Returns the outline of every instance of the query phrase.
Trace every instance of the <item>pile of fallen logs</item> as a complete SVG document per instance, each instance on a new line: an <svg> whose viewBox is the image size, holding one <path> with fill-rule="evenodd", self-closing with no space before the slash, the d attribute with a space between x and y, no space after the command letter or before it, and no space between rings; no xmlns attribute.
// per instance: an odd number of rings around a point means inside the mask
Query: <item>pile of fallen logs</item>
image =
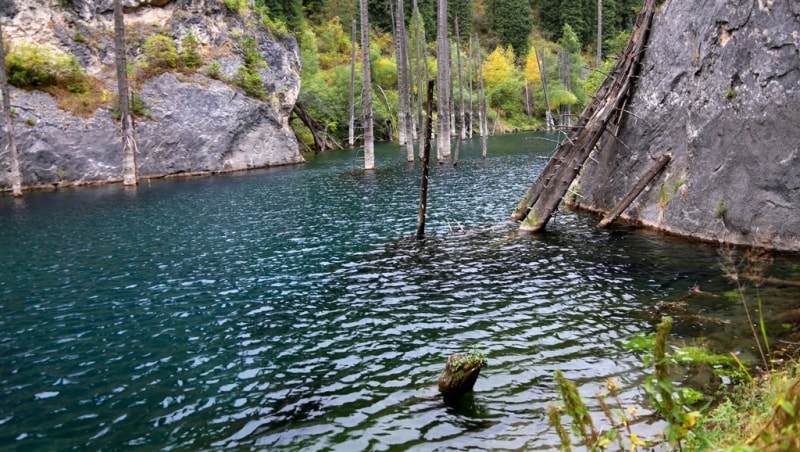
<svg viewBox="0 0 800 452"><path fill-rule="evenodd" d="M520 232L536 232L544 228L597 143L606 133L617 134L632 87L637 79L645 49L654 12L656 0L646 0L638 17L630 39L623 53L612 70L582 113L579 119L556 149L545 168L515 209L511 216L512 220L521 221ZM667 154L660 156L618 206L604 220L604 226L613 221L647 184L668 162L670 158Z"/></svg>

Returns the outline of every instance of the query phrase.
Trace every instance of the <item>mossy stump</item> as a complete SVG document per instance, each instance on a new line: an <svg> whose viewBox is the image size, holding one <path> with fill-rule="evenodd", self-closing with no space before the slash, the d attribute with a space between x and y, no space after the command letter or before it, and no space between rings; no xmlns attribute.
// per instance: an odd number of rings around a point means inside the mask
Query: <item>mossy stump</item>
<svg viewBox="0 0 800 452"><path fill-rule="evenodd" d="M464 354L455 354L449 357L446 363L444 371L440 377L438 383L439 391L447 398L459 397L473 390L481 368L486 365L486 359L484 355L478 352L472 352Z"/></svg>

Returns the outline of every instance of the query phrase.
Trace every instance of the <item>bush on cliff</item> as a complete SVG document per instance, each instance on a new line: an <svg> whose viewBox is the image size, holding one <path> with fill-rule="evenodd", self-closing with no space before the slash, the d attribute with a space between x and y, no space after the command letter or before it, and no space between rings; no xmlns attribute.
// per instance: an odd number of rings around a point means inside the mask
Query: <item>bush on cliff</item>
<svg viewBox="0 0 800 452"><path fill-rule="evenodd" d="M108 104L109 98L100 81L85 74L79 63L74 56L49 46L26 42L19 42L12 45L5 62L8 80L11 85L28 90L40 90L51 94L56 100L58 107L82 117L89 117L100 107Z"/></svg>

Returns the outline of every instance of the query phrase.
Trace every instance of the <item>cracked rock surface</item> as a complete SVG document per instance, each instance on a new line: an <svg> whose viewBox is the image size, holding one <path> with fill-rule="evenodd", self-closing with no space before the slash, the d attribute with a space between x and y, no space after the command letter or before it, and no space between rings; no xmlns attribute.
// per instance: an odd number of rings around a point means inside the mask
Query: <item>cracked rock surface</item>
<svg viewBox="0 0 800 452"><path fill-rule="evenodd" d="M303 162L294 133L289 125L289 116L300 92L300 57L298 43L291 37L277 38L228 11L221 2L213 0L124 0L126 35L142 37L157 31L171 36L177 45L191 31L206 52L205 65L193 74L166 73L143 81L134 88L149 110L148 116L136 118L137 164L140 179L180 174L213 173ZM122 136L119 121L114 120L110 105L100 109L88 118L79 117L57 107L55 99L47 93L9 88L23 188L49 187L116 182L122 180ZM114 56L112 2L79 0L42 5L41 0L9 0L0 4L0 15L9 21L4 28L6 44L29 41L54 47L75 56L86 73L97 77L110 97L116 94ZM266 94L263 100L250 97L233 84L215 80L205 75L212 61L219 62L223 76L232 78L244 63L236 43L239 35L253 36L266 65L259 70ZM10 191L10 164L0 151L0 191ZM0 134L0 150L6 147L5 134ZM133 51L129 49L128 62L132 64Z"/></svg>
<svg viewBox="0 0 800 452"><path fill-rule="evenodd" d="M580 208L607 213L627 192L654 158L668 152L674 157L665 170L626 210L620 218L667 232L710 241L743 244L757 243L778 249L800 251L800 9L795 2L760 0L706 0L695 2L665 0L654 19L649 44L638 83L617 139L607 133L601 149L585 164L580 179Z"/></svg>

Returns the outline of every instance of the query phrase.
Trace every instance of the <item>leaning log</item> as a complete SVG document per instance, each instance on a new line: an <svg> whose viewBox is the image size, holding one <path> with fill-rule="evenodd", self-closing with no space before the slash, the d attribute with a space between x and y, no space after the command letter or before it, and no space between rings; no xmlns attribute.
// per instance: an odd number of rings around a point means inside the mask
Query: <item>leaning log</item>
<svg viewBox="0 0 800 452"><path fill-rule="evenodd" d="M637 181L628 193L598 224L598 228L605 228L619 217L619 216L642 191L661 171L667 164L672 157L668 154L663 154L658 160L654 161L642 177Z"/></svg>
<svg viewBox="0 0 800 452"><path fill-rule="evenodd" d="M475 384L479 375L480 369L486 365L486 360L483 354L476 352L462 354L455 354L449 357L446 363L444 371L440 377L438 383L439 391L446 397L459 397L473 390Z"/></svg>
<svg viewBox="0 0 800 452"><path fill-rule="evenodd" d="M543 171L531 187L512 215L512 219L519 220L524 219L520 227L522 232L535 232L543 229L558 206L569 187L594 148L609 126L615 126L621 119L621 110L629 95L634 80L638 74L652 19L656 0L646 0L637 20L630 39L623 54L592 100L584 110L577 123L558 147Z"/></svg>

